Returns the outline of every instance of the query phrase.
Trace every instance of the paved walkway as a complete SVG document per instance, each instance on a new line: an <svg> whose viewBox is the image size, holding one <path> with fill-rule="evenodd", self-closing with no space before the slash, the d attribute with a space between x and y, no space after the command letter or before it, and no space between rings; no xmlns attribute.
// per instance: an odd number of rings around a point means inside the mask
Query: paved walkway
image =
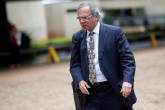
<svg viewBox="0 0 165 110"><path fill-rule="evenodd" d="M45 65L39 66L23 67L15 69L3 70L0 71L0 110L75 110L74 105L70 83L71 81L71 77L69 73L69 63L68 62L60 64ZM134 105L135 110L165 110L165 72L165 47L161 47L163 48L159 48L144 50L135 51L135 55L137 64L137 68L135 81L136 81L135 85L136 91L138 98L138 102Z"/></svg>

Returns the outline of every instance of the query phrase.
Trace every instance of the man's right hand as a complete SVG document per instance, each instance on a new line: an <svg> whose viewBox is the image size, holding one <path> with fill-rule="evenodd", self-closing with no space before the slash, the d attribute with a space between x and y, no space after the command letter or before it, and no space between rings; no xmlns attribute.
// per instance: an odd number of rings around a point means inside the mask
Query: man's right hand
<svg viewBox="0 0 165 110"><path fill-rule="evenodd" d="M90 87L86 81L82 80L79 82L79 87L82 93L88 95L90 95L89 90L88 92L88 88L90 88Z"/></svg>

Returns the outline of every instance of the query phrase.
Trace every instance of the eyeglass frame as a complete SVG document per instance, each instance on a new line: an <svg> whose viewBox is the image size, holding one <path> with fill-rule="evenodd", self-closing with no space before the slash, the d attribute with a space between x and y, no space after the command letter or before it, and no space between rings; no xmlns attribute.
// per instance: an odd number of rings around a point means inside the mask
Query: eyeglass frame
<svg viewBox="0 0 165 110"><path fill-rule="evenodd" d="M76 18L80 21L81 20L85 20L85 21L89 20L92 16L91 14L88 16L81 17L79 16Z"/></svg>

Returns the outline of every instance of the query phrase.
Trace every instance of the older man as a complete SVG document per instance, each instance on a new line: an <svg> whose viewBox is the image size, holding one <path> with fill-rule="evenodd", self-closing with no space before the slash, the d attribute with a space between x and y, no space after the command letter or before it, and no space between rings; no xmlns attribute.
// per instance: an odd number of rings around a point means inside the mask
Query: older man
<svg viewBox="0 0 165 110"><path fill-rule="evenodd" d="M79 86L79 88L86 98L85 106L85 110L133 110L132 105L136 102L136 98L133 87L134 82L135 68L135 60L133 54L131 50L128 42L122 30L118 27L105 24L99 22L100 16L98 8L94 4L88 3L83 3L78 6L77 12L77 18L79 21L82 28L81 30L77 32L73 35L72 44L72 52L70 64L70 71L73 79L73 83Z"/></svg>

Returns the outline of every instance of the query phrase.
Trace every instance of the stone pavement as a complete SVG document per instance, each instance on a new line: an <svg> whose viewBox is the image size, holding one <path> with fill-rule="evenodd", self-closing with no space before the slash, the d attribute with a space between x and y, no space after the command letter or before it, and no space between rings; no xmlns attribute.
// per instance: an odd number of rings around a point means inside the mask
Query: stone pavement
<svg viewBox="0 0 165 110"><path fill-rule="evenodd" d="M24 67L20 67L16 69L0 70L0 110L75 110L74 105L71 86L70 84L71 80L71 77L69 73L69 62L64 62L66 63L34 66ZM165 72L165 46L160 48L149 49L139 50L135 51L135 56L137 64L137 68L135 80L135 87L138 99L138 102L134 106L134 110L165 110Z"/></svg>
<svg viewBox="0 0 165 110"><path fill-rule="evenodd" d="M165 70L165 47L160 47L162 48L158 48L147 50L146 50L135 52L135 55L137 64L137 68L135 80L135 86L137 94L138 100L137 104L134 105L135 110L165 110Z"/></svg>

